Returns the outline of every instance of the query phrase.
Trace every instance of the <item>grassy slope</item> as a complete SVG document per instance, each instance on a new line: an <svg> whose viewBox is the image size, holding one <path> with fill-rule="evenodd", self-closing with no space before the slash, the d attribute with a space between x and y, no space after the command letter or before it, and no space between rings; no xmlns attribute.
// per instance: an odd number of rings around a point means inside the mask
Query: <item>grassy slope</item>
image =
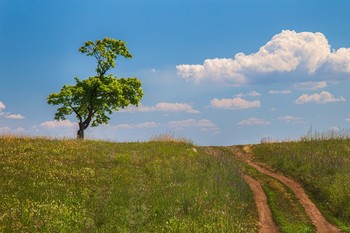
<svg viewBox="0 0 350 233"><path fill-rule="evenodd" d="M254 155L257 160L264 162L276 169L297 179L308 191L316 203L326 214L330 218L346 232L350 232L350 140L343 139L330 139L328 140L311 140L296 142L274 143L267 143L254 146Z"/></svg>
<svg viewBox="0 0 350 233"><path fill-rule="evenodd" d="M112 143L92 141L80 142L72 140L61 141L40 139L0 137L0 231L27 232L41 231L46 232L214 232L257 232L257 216L254 202L251 192L240 176L240 167L235 159L228 155L208 155L203 147L194 152L192 144L159 142L139 143Z"/></svg>
<svg viewBox="0 0 350 233"><path fill-rule="evenodd" d="M316 231L310 220L307 216L304 210L292 191L286 186L276 179L263 174L259 172L252 167L246 166L246 169L249 174L250 175L259 181L263 188L268 200L268 203L272 213L274 221L281 232L299 233L306 232L310 233Z"/></svg>

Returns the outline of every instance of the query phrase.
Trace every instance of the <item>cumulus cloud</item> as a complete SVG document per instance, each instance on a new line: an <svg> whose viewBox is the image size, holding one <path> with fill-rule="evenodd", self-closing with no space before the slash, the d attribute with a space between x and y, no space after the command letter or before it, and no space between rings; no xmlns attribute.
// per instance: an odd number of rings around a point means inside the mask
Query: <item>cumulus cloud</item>
<svg viewBox="0 0 350 233"><path fill-rule="evenodd" d="M257 118L249 118L244 120L243 120L237 123L239 125L270 125L271 123L272 122L263 119Z"/></svg>
<svg viewBox="0 0 350 233"><path fill-rule="evenodd" d="M235 97L237 98L229 99L219 99L215 98L211 100L210 106L214 108L224 109L235 110L242 109L255 108L259 108L260 106L260 102L259 100L249 101L240 97Z"/></svg>
<svg viewBox="0 0 350 233"><path fill-rule="evenodd" d="M122 112L153 112L157 111L164 112L180 112L195 113L199 113L199 111L194 109L193 108L190 104L186 103L174 103L163 102L159 103L154 106L149 107L147 106L141 105L137 107L133 106L120 110Z"/></svg>
<svg viewBox="0 0 350 233"><path fill-rule="evenodd" d="M12 114L8 112L6 112L2 111L6 108L6 105L2 102L0 100L0 116L3 116L8 119L24 119L25 117L23 115L19 114Z"/></svg>
<svg viewBox="0 0 350 233"><path fill-rule="evenodd" d="M294 87L295 89L302 90L314 90L321 89L327 87L327 83L326 81L316 82L308 81L310 82L304 82L295 84Z"/></svg>
<svg viewBox="0 0 350 233"><path fill-rule="evenodd" d="M230 83L236 85L241 85L258 80L253 78L264 74L279 73L290 73L296 71L304 72L308 75L312 75L323 67L325 72L340 73L350 73L350 48L341 48L337 50L332 50L325 36L319 32L297 32L289 30L284 30L276 35L256 52L248 55L242 53L238 53L232 58L221 58L207 59L201 64L183 64L176 66L178 71L178 75L187 80L198 82L206 81Z"/></svg>
<svg viewBox="0 0 350 233"><path fill-rule="evenodd" d="M289 90L271 90L270 89L269 94L289 94L292 92Z"/></svg>
<svg viewBox="0 0 350 233"><path fill-rule="evenodd" d="M289 115L285 115L287 116L279 117L278 119L283 121L287 123L294 122L300 122L301 120L301 118L299 117Z"/></svg>
<svg viewBox="0 0 350 233"><path fill-rule="evenodd" d="M303 104L313 102L321 104L324 104L334 102L344 102L346 101L344 97L340 96L339 98L335 98L334 95L326 91L322 91L320 94L316 93L310 95L306 94L304 94L297 98L295 101L296 104Z"/></svg>
<svg viewBox="0 0 350 233"><path fill-rule="evenodd" d="M46 121L40 124L40 127L52 129L59 128L70 128L77 127L77 123L72 122L69 120L64 120L62 121Z"/></svg>

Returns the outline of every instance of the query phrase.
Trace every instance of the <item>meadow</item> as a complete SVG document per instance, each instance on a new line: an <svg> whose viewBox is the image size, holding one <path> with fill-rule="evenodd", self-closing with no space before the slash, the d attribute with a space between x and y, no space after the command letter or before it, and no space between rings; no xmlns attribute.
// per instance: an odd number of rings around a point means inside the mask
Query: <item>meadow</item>
<svg viewBox="0 0 350 233"><path fill-rule="evenodd" d="M253 153L256 160L265 163L274 169L290 176L302 184L313 200L328 219L337 225L345 232L350 232L350 140L346 137L321 136L314 137L305 137L299 141L292 142L264 143L253 146Z"/></svg>
<svg viewBox="0 0 350 233"><path fill-rule="evenodd" d="M55 140L35 138L1 136L0 144L0 232L258 232L258 218L253 196L248 186L241 177L242 167L237 159L229 153L211 154L208 148L195 146L187 142L166 142L154 141L138 143L117 143L97 141Z"/></svg>

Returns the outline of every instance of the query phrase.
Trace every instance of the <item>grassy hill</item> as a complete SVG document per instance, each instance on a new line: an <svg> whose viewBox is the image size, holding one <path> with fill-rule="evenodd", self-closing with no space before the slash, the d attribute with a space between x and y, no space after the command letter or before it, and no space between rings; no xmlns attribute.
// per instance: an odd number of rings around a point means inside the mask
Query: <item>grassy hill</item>
<svg viewBox="0 0 350 233"><path fill-rule="evenodd" d="M289 189L275 179L265 176L241 161L242 147L197 147L191 143L178 141L155 141L139 143L116 143L97 141L58 140L8 137L2 136L0 142L0 232L200 232L258 232L258 215L253 196L248 186L242 178L242 174L249 174L260 182L266 192L273 216L281 232L313 232L314 229L300 205ZM329 138L321 140L308 139L296 142L264 143L249 147L254 156L254 160L265 163L277 171L292 177L303 185L322 212L345 232L350 232L350 140L342 138Z"/></svg>
<svg viewBox="0 0 350 233"><path fill-rule="evenodd" d="M301 183L311 196L314 201L327 217L345 231L350 233L350 140L345 137L339 137L335 138L309 138L296 142L264 143L253 146L253 152L255 159L269 165L274 169L288 175Z"/></svg>
<svg viewBox="0 0 350 233"><path fill-rule="evenodd" d="M257 224L258 218L255 205L251 191L241 177L242 170L238 160L229 153L209 154L210 148L198 148L189 143L173 142L119 143L93 141L57 140L7 137L0 137L0 232L173 232L257 232Z"/></svg>

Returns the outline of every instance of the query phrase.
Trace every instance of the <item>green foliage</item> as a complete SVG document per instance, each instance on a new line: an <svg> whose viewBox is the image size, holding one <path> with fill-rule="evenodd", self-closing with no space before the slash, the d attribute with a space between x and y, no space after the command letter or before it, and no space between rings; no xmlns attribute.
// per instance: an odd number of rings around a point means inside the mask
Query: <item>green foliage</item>
<svg viewBox="0 0 350 233"><path fill-rule="evenodd" d="M57 111L55 115L55 120L65 120L67 115L75 113L79 121L82 122L86 119L91 119L92 126L97 126L100 124L106 124L110 118L105 113L112 114L113 111L117 111L121 108L123 108L131 104L137 105L143 96L143 92L141 88L141 82L136 78L119 79L111 75L102 78L95 76L82 81L76 78L76 85L64 85L59 93L50 94L48 98L48 103L52 105L62 105Z"/></svg>
<svg viewBox="0 0 350 233"><path fill-rule="evenodd" d="M256 159L265 163L280 171L293 177L300 182L311 195L313 199L323 212L344 231L350 232L350 176L350 139L334 138L336 139L318 140L309 139L297 142L267 143L254 146L254 155Z"/></svg>
<svg viewBox="0 0 350 233"><path fill-rule="evenodd" d="M0 137L0 232L257 232L257 215L254 200L248 186L242 181L240 166L230 154L211 155L203 148L194 148L193 144L162 142L134 143L113 143L94 141L55 140L22 138Z"/></svg>
<svg viewBox="0 0 350 233"><path fill-rule="evenodd" d="M84 54L88 56L94 56L97 61L97 65L96 72L100 77L104 76L107 71L112 68L116 67L115 61L118 55L120 55L126 58L132 58L132 56L129 52L126 46L126 43L120 40L114 40L116 39L106 37L102 40L96 40L96 42L90 41L84 42L84 46L80 47L79 51Z"/></svg>
<svg viewBox="0 0 350 233"><path fill-rule="evenodd" d="M97 61L97 66L96 71L97 75L81 81L75 77L76 85L64 85L60 92L50 94L47 99L48 104L60 106L55 114L55 120L65 120L67 115L75 114L79 122L78 138L84 138L84 132L90 125L97 126L100 124L107 124L110 118L106 115L125 107L129 105L138 105L143 96L143 91L141 88L141 82L136 78L118 78L111 74L107 76L105 75L108 70L116 66L115 59L120 55L128 59L132 57L123 41L110 38L105 38L102 40L97 40L96 42L88 41L78 51L89 56L93 56Z"/></svg>

